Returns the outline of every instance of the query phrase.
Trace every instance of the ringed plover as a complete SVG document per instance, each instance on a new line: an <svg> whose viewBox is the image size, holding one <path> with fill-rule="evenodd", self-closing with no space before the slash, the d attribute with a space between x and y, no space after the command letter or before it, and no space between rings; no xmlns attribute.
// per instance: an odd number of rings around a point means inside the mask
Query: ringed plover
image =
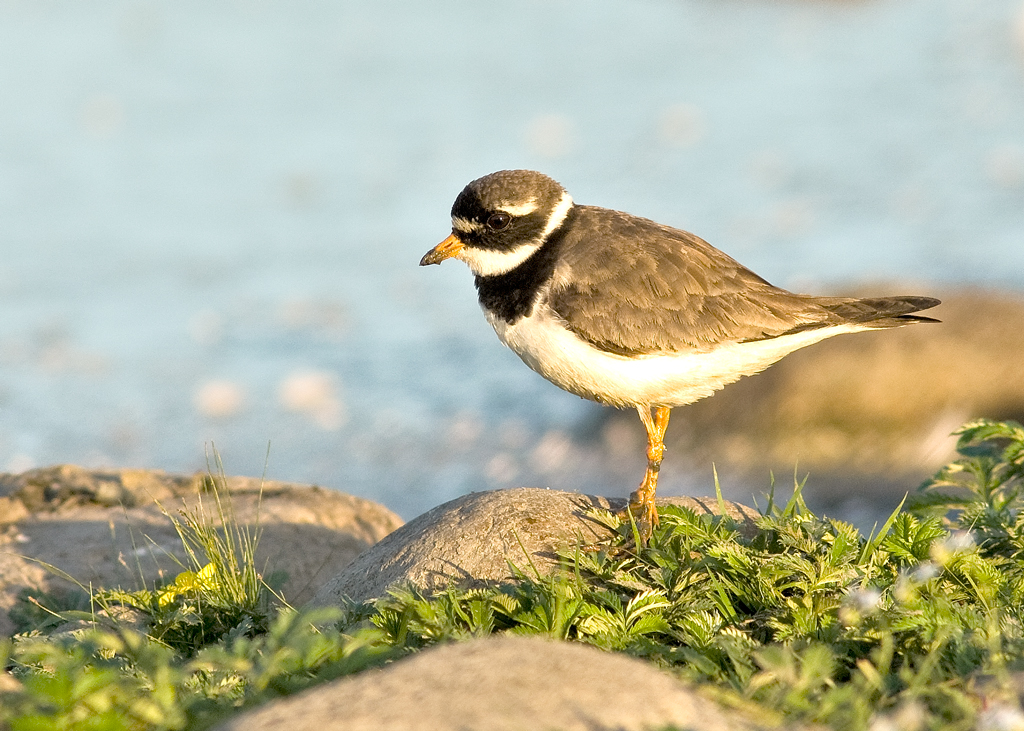
<svg viewBox="0 0 1024 731"><path fill-rule="evenodd" d="M451 211L452 234L422 257L420 265L438 264L449 257L464 261L474 274L480 305L499 339L540 375L566 391L607 405L636 408L648 434L647 469L639 488L631 494L629 508L645 544L658 520L654 500L670 410L696 401L745 376L758 373L789 353L835 335L937 321L913 313L939 305L938 299L918 296L867 298L825 297L797 294L774 286L695 235L623 212L576 204L566 190L550 177L530 170L504 170L473 180L457 197Z"/></svg>

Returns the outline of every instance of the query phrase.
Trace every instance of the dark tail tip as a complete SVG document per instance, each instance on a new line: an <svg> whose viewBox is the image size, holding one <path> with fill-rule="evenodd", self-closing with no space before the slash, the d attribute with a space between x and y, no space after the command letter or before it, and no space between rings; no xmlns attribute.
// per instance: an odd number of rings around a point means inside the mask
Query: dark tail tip
<svg viewBox="0 0 1024 731"><path fill-rule="evenodd" d="M842 319L852 323L860 323L874 327L891 327L922 322L941 322L933 318L911 314L933 308L941 303L939 299L922 296L895 296L894 297L868 298L844 301L826 307Z"/></svg>

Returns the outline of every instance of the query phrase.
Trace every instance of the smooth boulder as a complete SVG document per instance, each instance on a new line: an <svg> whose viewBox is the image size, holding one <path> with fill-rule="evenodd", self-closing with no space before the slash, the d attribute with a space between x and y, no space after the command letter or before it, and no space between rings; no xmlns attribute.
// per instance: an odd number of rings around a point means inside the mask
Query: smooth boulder
<svg viewBox="0 0 1024 731"><path fill-rule="evenodd" d="M316 729L322 731L523 731L529 729L558 729L562 731L639 731L672 727L694 731L750 731L766 727L734 711L725 710L651 664L582 644L506 635L435 647L381 669L337 680L234 717L217 728L221 731L288 731L292 729Z"/></svg>
<svg viewBox="0 0 1024 731"><path fill-rule="evenodd" d="M181 519L180 512L201 509L215 525L219 523L218 506L207 475L172 475L153 470L88 470L69 464L0 477L0 637L15 630L8 614L22 590L65 592L77 586L133 589L175 576L186 562L181 542L168 515ZM281 570L288 575L282 593L292 603L304 603L326 579L335 575L365 549L403 524L397 515L377 503L322 488L241 477L227 477L221 494L223 510L242 526L261 531L258 567L271 573Z"/></svg>
<svg viewBox="0 0 1024 731"><path fill-rule="evenodd" d="M625 500L536 488L519 488L469 494L441 505L421 515L371 547L321 588L310 602L314 605L343 605L346 600L363 601L381 596L394 584L411 583L427 591L438 590L453 582L468 585L511 579L511 564L526 572L550 573L558 564L558 552L609 538L610 531L586 514L591 509L618 511L624 507ZM687 506L699 513L717 513L717 500L708 498L671 497L659 499L658 503ZM750 523L758 513L742 505L727 503L727 511L736 519Z"/></svg>

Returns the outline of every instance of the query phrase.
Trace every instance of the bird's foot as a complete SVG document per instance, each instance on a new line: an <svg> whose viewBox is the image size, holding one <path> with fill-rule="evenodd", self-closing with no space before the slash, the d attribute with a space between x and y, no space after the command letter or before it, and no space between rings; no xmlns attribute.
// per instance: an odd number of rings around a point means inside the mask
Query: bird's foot
<svg viewBox="0 0 1024 731"><path fill-rule="evenodd" d="M636 528L637 536L639 540L639 547L646 547L653 533L653 529L660 523L654 499L654 494L652 490L645 490L643 486L631 494L629 502L624 510L619 513L619 517L624 520L629 520Z"/></svg>

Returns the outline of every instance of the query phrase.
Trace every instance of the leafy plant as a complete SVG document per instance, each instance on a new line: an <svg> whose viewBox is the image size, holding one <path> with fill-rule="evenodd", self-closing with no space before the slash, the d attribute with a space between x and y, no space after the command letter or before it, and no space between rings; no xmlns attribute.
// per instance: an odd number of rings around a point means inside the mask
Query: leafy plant
<svg viewBox="0 0 1024 731"><path fill-rule="evenodd" d="M193 507L179 510L177 515L164 511L177 533L186 557L182 569L172 581L161 587L131 591L101 590L93 593L94 603L109 612L113 606L126 606L142 612L149 626L148 636L186 655L192 655L202 648L223 638L240 634L266 633L271 594L257 566L256 556L262 528L239 524L234 517L220 455L216 455L218 470L208 475ZM206 503L212 503L212 512Z"/></svg>
<svg viewBox="0 0 1024 731"><path fill-rule="evenodd" d="M673 673L704 685L722 701L758 708L781 719L823 723L840 730L1013 728L1024 723L1011 678L1024 667L1024 510L1024 430L1017 424L977 421L960 429L959 455L866 538L849 524L813 514L803 501L801 484L781 506L772 497L754 525L676 507L662 508L660 524L646 548L637 549L631 526L604 512L592 516L614 530L614 539L597 549L581 546L563 556L563 569L548 577L516 571L512 583L469 589L454 585L432 595L409 585L367 604L300 614L285 606L272 619L256 586L255 544L231 551L208 523L184 524L178 534L193 547L191 564L169 585L143 593L101 594L107 602L128 604L146 612L151 624L147 636L124 628L83 630L72 636L24 636L4 649L16 686L0 692L0 721L15 729L204 728L236 710L441 643L504 632L543 635L643 657ZM246 611L220 615L229 605Z"/></svg>
<svg viewBox="0 0 1024 731"><path fill-rule="evenodd" d="M953 433L959 435L957 449L961 457L943 468L921 487L911 506L917 512L947 516L948 524L970 531L986 556L1019 557L1024 546L1024 497L1024 426L1012 421L1002 422L980 419L966 424Z"/></svg>

